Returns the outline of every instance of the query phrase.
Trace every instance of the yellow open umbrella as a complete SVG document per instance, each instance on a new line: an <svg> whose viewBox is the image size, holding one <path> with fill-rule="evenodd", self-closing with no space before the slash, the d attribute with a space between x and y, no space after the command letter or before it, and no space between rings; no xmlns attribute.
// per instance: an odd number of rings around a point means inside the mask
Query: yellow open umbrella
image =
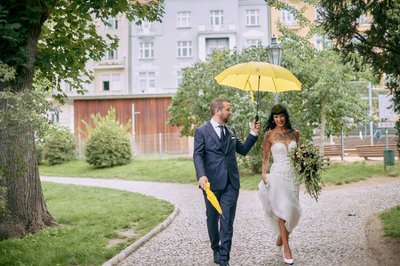
<svg viewBox="0 0 400 266"><path fill-rule="evenodd" d="M216 76L215 79L218 84L230 86L243 90L250 91L253 102L254 100L254 91L260 92L258 91L278 92L282 92L296 90L301 90L301 83L290 71L283 67L264 62L257 62L253 61L251 62L243 63L234 65L226 69ZM257 103L257 114L258 112L258 101Z"/></svg>
<svg viewBox="0 0 400 266"><path fill-rule="evenodd" d="M218 200L215 195L211 190L210 188L210 184L211 183L207 182L205 191L207 196L207 198L209 201L221 216L224 218L223 214L222 209Z"/></svg>

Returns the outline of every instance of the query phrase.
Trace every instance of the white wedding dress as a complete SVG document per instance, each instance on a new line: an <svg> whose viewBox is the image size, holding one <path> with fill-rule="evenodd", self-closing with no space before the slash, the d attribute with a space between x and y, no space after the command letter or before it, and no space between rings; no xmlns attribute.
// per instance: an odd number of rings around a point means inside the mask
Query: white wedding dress
<svg viewBox="0 0 400 266"><path fill-rule="evenodd" d="M296 141L292 140L286 147L286 143L276 142L271 146L271 151L273 159L273 163L271 166L270 172L267 176L267 184L266 186L262 180L259 185L259 196L267 219L275 235L279 235L279 227L278 225L279 217L286 221L285 225L288 232L292 232L298 223L301 213L301 209L299 203L299 184L296 178L288 155L292 149L297 147Z"/></svg>

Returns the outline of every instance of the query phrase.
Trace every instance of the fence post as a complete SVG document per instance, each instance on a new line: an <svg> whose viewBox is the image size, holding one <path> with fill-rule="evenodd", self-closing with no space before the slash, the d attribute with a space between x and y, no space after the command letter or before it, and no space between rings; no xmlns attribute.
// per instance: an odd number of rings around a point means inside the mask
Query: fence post
<svg viewBox="0 0 400 266"><path fill-rule="evenodd" d="M79 131L78 132L78 155L79 159L82 159L82 155L81 144L81 135Z"/></svg>
<svg viewBox="0 0 400 266"><path fill-rule="evenodd" d="M159 136L159 157L161 160L162 156L162 134L160 131Z"/></svg>

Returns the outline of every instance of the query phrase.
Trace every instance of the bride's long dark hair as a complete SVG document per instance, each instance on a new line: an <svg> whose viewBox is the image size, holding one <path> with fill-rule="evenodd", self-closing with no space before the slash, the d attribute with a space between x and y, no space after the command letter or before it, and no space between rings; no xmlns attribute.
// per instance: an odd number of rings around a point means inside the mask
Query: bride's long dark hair
<svg viewBox="0 0 400 266"><path fill-rule="evenodd" d="M285 125L284 125L287 130L293 130L292 126L291 125L288 112L284 105L280 104L277 104L273 106L271 110L271 113L267 122L265 130L266 131L273 129L277 126L276 125L273 118L274 115L284 114L285 116Z"/></svg>

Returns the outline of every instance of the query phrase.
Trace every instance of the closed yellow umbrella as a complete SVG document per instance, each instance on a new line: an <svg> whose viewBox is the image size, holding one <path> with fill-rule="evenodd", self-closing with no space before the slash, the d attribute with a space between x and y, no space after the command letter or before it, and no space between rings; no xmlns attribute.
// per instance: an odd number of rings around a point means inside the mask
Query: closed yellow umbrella
<svg viewBox="0 0 400 266"><path fill-rule="evenodd" d="M222 209L218 200L215 195L211 190L210 187L210 183L208 182L207 181L205 190L207 198L209 201L221 216L224 218L223 214Z"/></svg>

